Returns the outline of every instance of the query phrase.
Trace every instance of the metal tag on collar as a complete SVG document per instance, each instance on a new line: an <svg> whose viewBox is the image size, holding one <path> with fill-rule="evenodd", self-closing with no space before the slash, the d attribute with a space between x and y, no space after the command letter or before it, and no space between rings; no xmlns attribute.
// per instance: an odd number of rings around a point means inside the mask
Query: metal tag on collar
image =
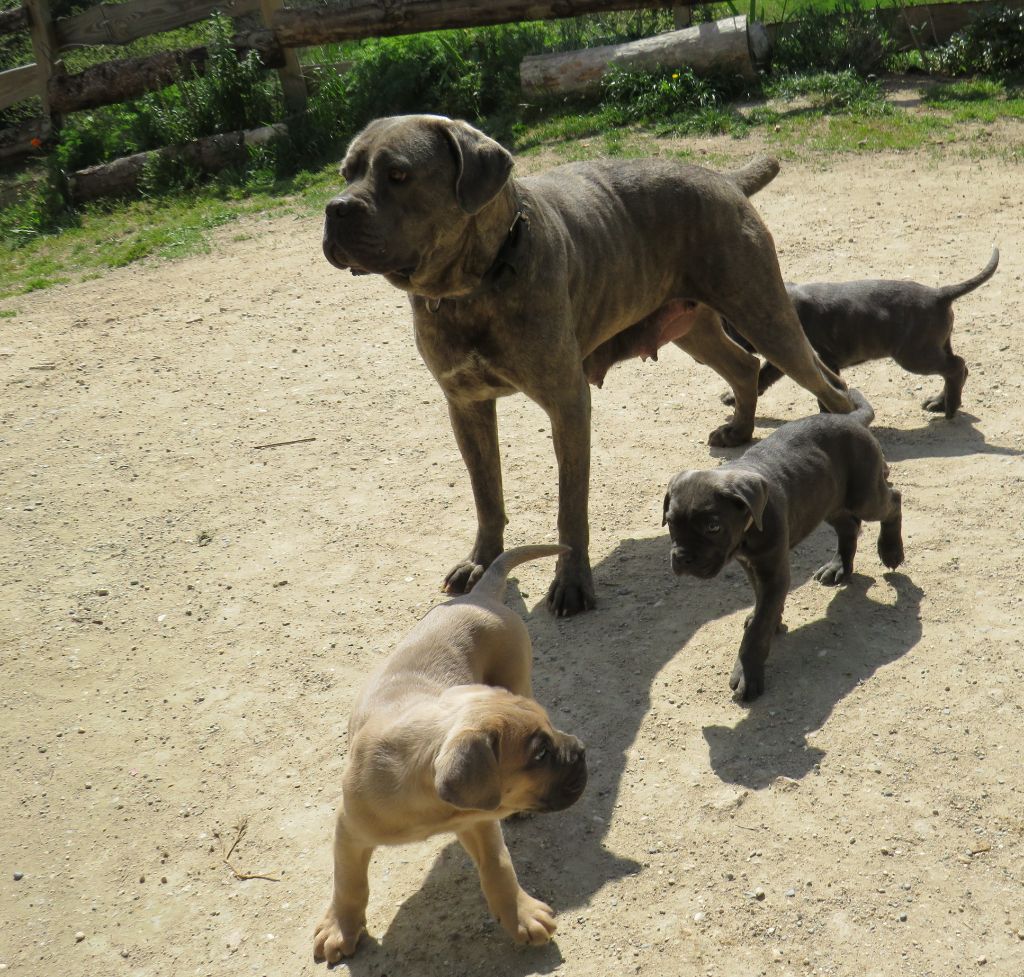
<svg viewBox="0 0 1024 977"><path fill-rule="evenodd" d="M508 230L508 235L511 236L520 222L527 224L529 223L529 219L523 210L518 209Z"/></svg>

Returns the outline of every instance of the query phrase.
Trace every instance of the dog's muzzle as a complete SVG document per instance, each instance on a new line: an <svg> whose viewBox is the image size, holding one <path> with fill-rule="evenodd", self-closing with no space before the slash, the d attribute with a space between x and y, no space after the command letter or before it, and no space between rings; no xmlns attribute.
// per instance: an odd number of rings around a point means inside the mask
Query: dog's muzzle
<svg viewBox="0 0 1024 977"><path fill-rule="evenodd" d="M329 263L342 270L349 269L355 275L376 273L384 274L392 270L388 265L386 247L373 231L369 208L356 198L343 193L326 204L322 251Z"/></svg>
<svg viewBox="0 0 1024 977"><path fill-rule="evenodd" d="M701 579L708 579L717 575L721 568L721 564L715 559L701 559L694 553L679 546L673 545L670 554L671 566L674 574L695 576Z"/></svg>
<svg viewBox="0 0 1024 977"><path fill-rule="evenodd" d="M544 813L548 813L566 809L575 803L583 793L588 780L588 773L585 756L585 748L581 742L573 738L571 745L567 746L563 752L564 758L563 762L567 769L562 777L543 798L537 810Z"/></svg>

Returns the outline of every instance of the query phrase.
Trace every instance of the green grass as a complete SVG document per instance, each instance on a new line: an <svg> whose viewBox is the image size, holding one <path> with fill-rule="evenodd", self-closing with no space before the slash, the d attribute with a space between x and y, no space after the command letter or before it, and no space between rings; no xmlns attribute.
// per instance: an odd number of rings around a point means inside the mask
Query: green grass
<svg viewBox="0 0 1024 977"><path fill-rule="evenodd" d="M170 260L211 251L211 233L244 215L286 213L315 214L338 186L337 166L332 164L316 172L299 174L287 180L271 182L264 186L245 188L212 185L188 194L85 207L72 225L54 234L27 233L17 236L17 228L8 229L8 246L0 246L0 299L46 288L63 282L80 280L148 258Z"/></svg>

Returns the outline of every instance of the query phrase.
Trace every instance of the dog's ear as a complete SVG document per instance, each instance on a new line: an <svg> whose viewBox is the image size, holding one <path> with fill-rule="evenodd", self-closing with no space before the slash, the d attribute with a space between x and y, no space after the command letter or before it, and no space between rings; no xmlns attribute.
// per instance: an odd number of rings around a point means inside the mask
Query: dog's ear
<svg viewBox="0 0 1024 977"><path fill-rule="evenodd" d="M500 805L501 791L497 754L497 735L482 730L460 730L449 735L434 761L435 785L438 795L444 801L461 809L494 810Z"/></svg>
<svg viewBox="0 0 1024 977"><path fill-rule="evenodd" d="M497 195L509 178L513 164L512 156L499 143L464 122L450 121L443 129L452 146L457 165L455 190L456 198L461 208L470 215L475 214Z"/></svg>
<svg viewBox="0 0 1024 977"><path fill-rule="evenodd" d="M746 507L756 528L761 531L764 510L766 506L768 497L768 486L764 477L753 471L730 472L721 492L728 498L737 500Z"/></svg>

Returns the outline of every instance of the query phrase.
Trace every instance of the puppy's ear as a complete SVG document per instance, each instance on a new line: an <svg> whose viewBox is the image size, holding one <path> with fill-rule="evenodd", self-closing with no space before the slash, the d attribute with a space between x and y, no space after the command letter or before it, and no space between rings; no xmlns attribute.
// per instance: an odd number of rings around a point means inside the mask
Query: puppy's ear
<svg viewBox="0 0 1024 977"><path fill-rule="evenodd" d="M766 480L760 474L750 471L730 472L722 491L726 497L737 500L745 506L751 517L756 528L761 531L764 510L768 499L768 486Z"/></svg>
<svg viewBox="0 0 1024 977"><path fill-rule="evenodd" d="M661 525L664 526L667 524L667 516L670 503L670 494L667 492L665 495L663 503L663 515Z"/></svg>
<svg viewBox="0 0 1024 977"><path fill-rule="evenodd" d="M466 123L453 121L444 126L444 131L452 146L457 166L455 191L457 200L461 208L470 215L475 214L497 195L507 181L513 166L512 156L497 142Z"/></svg>
<svg viewBox="0 0 1024 977"><path fill-rule="evenodd" d="M449 735L434 761L435 787L439 796L444 801L462 809L494 810L500 805L501 789L497 756L497 736L486 731L476 730L460 730Z"/></svg>

